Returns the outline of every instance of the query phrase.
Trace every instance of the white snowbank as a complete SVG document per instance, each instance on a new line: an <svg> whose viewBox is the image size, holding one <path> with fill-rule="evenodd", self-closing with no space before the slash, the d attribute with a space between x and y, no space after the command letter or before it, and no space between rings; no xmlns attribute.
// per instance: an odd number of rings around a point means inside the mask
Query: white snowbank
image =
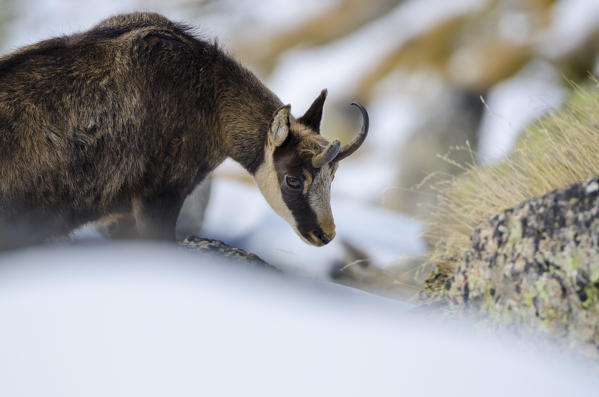
<svg viewBox="0 0 599 397"><path fill-rule="evenodd" d="M593 395L599 382L576 362L547 354L536 355L509 346L509 340L491 341L449 323L424 322L408 314L406 305L336 285L315 283L223 263L206 263L193 254L154 245L95 244L72 247L51 247L0 256L0 396L89 396L194 396L203 395L294 396L319 395L360 396L534 396Z"/></svg>

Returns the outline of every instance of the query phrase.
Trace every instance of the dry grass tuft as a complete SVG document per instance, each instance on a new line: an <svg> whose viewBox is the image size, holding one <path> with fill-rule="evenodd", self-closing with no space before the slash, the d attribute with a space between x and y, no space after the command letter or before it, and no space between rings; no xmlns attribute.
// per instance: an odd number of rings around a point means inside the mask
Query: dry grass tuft
<svg viewBox="0 0 599 397"><path fill-rule="evenodd" d="M471 165L464 166L464 174L436 186L439 196L439 203L434 209L426 236L434 245L427 262L437 266L437 280L441 281L455 269L463 254L470 246L470 236L477 225L488 218L525 200L591 177L599 173L599 82L595 81L592 86L587 88L575 87L572 97L560 108L534 123L523 131L517 141L513 152L499 163L486 167ZM433 280L429 287L435 290L437 286Z"/></svg>

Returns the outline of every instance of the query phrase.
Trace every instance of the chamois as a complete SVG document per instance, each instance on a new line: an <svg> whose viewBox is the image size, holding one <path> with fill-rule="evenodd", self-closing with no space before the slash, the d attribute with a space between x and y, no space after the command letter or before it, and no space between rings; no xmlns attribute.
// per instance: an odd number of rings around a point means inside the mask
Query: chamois
<svg viewBox="0 0 599 397"><path fill-rule="evenodd" d="M190 28L153 13L134 13L112 16L86 32L50 39L18 50L0 58L0 249L36 243L112 214L133 214L137 236L141 238L174 240L175 224L184 199L216 166L229 157L241 164L252 176L270 206L287 221L305 242L318 246L326 244L336 235L330 205L330 185L339 161L355 152L365 139L368 128L368 113L357 103L363 117L363 127L354 141L343 146L337 140L330 142L320 134L320 124L326 93L324 89L304 115L296 119L290 113L290 105L285 105L250 72L213 44L195 37Z"/></svg>

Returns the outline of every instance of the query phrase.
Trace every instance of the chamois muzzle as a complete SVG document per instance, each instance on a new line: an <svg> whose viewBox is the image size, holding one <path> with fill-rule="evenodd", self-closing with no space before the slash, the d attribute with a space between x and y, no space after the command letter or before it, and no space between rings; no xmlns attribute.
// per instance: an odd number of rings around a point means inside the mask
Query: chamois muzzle
<svg viewBox="0 0 599 397"><path fill-rule="evenodd" d="M335 233L334 231L330 234L326 234L321 230L316 230L310 233L310 237L312 237L312 241L314 245L318 246L322 246L327 244L335 237Z"/></svg>
<svg viewBox="0 0 599 397"><path fill-rule="evenodd" d="M351 142L343 146L338 154L334 160L337 162L342 160L354 153L363 143L368 133L369 125L369 117L367 112L365 108L360 104L356 102L350 104L357 107L361 112L363 120L362 126L359 135Z"/></svg>

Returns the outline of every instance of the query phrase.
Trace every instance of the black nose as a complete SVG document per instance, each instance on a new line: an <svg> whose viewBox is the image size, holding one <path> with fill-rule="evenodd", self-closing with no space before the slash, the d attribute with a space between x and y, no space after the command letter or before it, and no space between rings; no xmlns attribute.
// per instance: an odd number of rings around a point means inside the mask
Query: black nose
<svg viewBox="0 0 599 397"><path fill-rule="evenodd" d="M330 242L332 240L329 238L327 238L321 230L315 230L313 233L313 235L317 238L324 244L326 244Z"/></svg>

